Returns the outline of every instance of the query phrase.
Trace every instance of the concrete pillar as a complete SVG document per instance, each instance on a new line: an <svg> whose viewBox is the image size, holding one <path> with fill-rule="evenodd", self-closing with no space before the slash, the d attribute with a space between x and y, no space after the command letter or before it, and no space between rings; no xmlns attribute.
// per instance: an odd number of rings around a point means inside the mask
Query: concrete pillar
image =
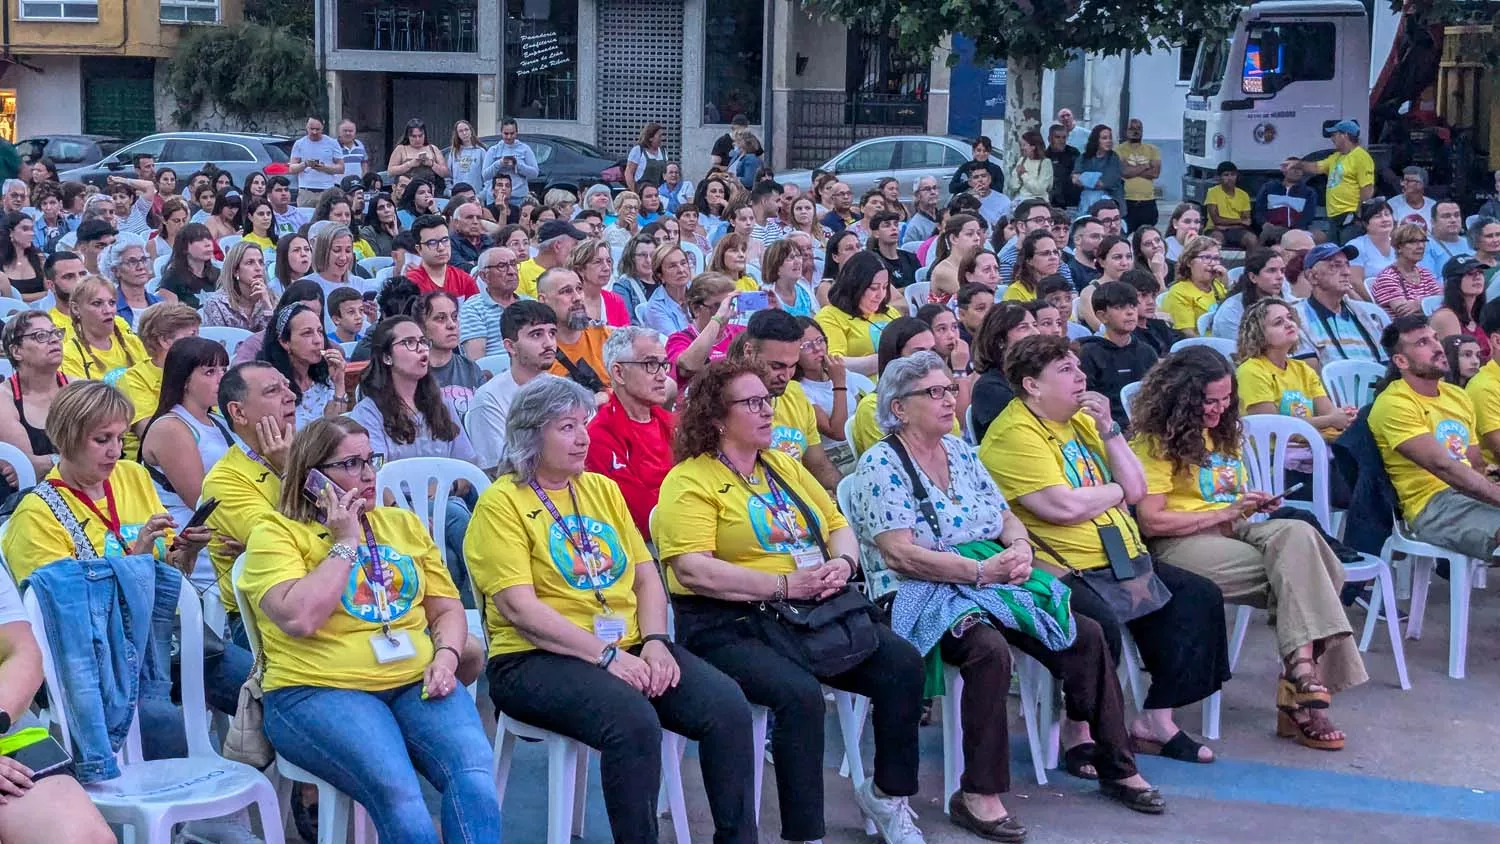
<svg viewBox="0 0 1500 844"><path fill-rule="evenodd" d="M327 128L331 135L336 132L337 123L343 118L343 94L340 75L339 71L327 70L325 74L325 82L328 106L328 114Z"/></svg>
<svg viewBox="0 0 1500 844"><path fill-rule="evenodd" d="M930 67L930 78L927 123L927 134L941 135L948 133L951 70L948 64L948 58L951 53L951 36L944 36L941 44L935 48Z"/></svg>
<svg viewBox="0 0 1500 844"><path fill-rule="evenodd" d="M481 74L476 77L478 92L475 117L476 133L481 135L493 133L498 133L500 116L498 99L499 81L497 75Z"/></svg>

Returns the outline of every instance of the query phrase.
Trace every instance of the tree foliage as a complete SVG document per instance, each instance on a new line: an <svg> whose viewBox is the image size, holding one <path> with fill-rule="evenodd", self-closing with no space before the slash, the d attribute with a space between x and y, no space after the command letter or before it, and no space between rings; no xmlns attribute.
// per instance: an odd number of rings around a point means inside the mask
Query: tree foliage
<svg viewBox="0 0 1500 844"><path fill-rule="evenodd" d="M226 115L252 122L271 116L319 114L325 95L315 64L311 43L282 29L253 23L218 27L193 27L178 44L176 56L171 60L166 82L169 93L178 101L174 119L185 126L203 106L213 104Z"/></svg>
<svg viewBox="0 0 1500 844"><path fill-rule="evenodd" d="M1019 58L1044 67L1061 68L1077 50L1110 55L1170 48L1191 36L1225 30L1241 0L1108 0L1104 2L1086 2L1079 0L802 0L809 12L823 13L855 25L895 32L903 49L929 56L948 34L962 34L974 42L977 62Z"/></svg>
<svg viewBox="0 0 1500 844"><path fill-rule="evenodd" d="M314 3L307 0L247 0L245 7L245 20L265 25L283 28L293 35L311 41L314 37L315 18Z"/></svg>

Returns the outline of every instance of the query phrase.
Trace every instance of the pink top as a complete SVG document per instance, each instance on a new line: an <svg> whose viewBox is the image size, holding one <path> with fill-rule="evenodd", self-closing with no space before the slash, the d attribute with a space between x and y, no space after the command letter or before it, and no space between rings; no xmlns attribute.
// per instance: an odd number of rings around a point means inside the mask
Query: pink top
<svg viewBox="0 0 1500 844"><path fill-rule="evenodd" d="M1442 286L1436 277L1426 268L1418 265L1416 269L1421 279L1419 283L1413 285L1398 269L1394 263L1378 273L1367 287L1375 303L1390 311L1389 305L1394 302L1408 300L1420 302L1423 298L1442 294Z"/></svg>
<svg viewBox="0 0 1500 844"><path fill-rule="evenodd" d="M622 327L629 326L632 321L626 302L620 295L606 289L601 291L603 302L604 318L607 325L611 327Z"/></svg>
<svg viewBox="0 0 1500 844"><path fill-rule="evenodd" d="M698 329L692 325L685 329L669 336L664 346L668 359L674 363L699 335ZM745 330L745 326L731 323L724 327L721 339L710 352L709 361L713 362L724 358L732 341L737 335ZM679 370L678 375L685 374Z"/></svg>

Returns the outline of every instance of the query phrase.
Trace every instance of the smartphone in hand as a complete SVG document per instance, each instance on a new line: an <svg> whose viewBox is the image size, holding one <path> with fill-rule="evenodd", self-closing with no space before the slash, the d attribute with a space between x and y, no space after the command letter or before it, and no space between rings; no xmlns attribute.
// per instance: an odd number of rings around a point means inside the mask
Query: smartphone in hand
<svg viewBox="0 0 1500 844"><path fill-rule="evenodd" d="M314 505L322 505L322 491L326 488L330 489L336 497L341 495L345 492L322 472L316 469L312 469L308 473L303 489L303 493Z"/></svg>

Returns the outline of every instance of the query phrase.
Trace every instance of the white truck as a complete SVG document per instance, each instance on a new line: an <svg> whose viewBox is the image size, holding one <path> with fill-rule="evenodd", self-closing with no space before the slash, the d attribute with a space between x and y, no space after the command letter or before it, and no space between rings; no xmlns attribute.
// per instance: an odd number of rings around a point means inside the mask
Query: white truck
<svg viewBox="0 0 1500 844"><path fill-rule="evenodd" d="M1289 156L1319 158L1332 151L1323 129L1342 119L1355 119L1363 129L1361 140L1378 162L1377 195L1393 195L1399 186L1395 174L1406 164L1418 164L1430 170L1429 195L1456 195L1467 213L1479 204L1489 187L1482 148L1500 152L1500 109L1496 104L1497 85L1476 46L1488 31L1485 27L1423 27L1391 11L1386 0L1268 0L1243 7L1227 39L1205 39L1199 46L1183 119L1185 165L1183 196L1200 201L1215 182L1218 163L1232 160L1240 172L1240 186L1254 194L1262 180L1280 178L1279 165ZM1313 177L1308 184L1321 192L1323 177Z"/></svg>

